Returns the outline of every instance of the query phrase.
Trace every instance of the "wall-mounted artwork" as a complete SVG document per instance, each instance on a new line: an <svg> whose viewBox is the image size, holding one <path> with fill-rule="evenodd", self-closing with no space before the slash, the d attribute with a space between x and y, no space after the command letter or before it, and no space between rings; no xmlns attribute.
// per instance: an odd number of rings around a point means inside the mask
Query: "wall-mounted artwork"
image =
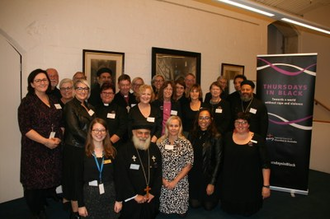
<svg viewBox="0 0 330 219"><path fill-rule="evenodd" d="M106 68L104 67L111 69L113 74L112 78L114 85L116 85L118 77L122 74L124 73L124 58L125 54L120 52L101 51L93 50L85 50L84 48L83 53L83 71L87 77L87 79L91 85L97 82L97 78L96 73L100 68Z"/></svg>
<svg viewBox="0 0 330 219"><path fill-rule="evenodd" d="M163 75L166 80L175 80L181 77L184 78L187 73L193 73L196 77L196 82L200 84L201 58L201 53L168 49L152 47L152 77L157 74Z"/></svg>
<svg viewBox="0 0 330 219"><path fill-rule="evenodd" d="M239 65L224 63L222 63L221 70L221 75L225 77L228 81L233 80L235 76L239 74L244 75L244 67L243 65Z"/></svg>

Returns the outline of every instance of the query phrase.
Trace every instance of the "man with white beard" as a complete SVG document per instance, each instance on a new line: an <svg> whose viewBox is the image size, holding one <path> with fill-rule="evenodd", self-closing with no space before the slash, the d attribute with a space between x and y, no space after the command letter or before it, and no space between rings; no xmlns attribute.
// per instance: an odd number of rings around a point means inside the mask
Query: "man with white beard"
<svg viewBox="0 0 330 219"><path fill-rule="evenodd" d="M160 152L156 144L150 142L150 131L152 127L147 123L136 123L138 124L133 124L132 129L133 136L131 141L119 148L115 169L116 173L115 177L116 185L117 200L123 201L123 206L120 218L125 219L150 219L155 218L158 212L160 191L162 183L162 161Z"/></svg>

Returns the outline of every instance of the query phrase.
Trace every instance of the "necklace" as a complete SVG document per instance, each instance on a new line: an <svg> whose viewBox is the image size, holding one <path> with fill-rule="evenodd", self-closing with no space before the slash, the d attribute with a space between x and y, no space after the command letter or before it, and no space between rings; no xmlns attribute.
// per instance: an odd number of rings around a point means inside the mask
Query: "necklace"
<svg viewBox="0 0 330 219"><path fill-rule="evenodd" d="M147 167L148 171L148 175L146 175L146 172L142 161L138 150L137 148L136 150L140 164L141 164L144 177L146 184L146 188L144 190L146 193L146 197L149 198L149 191L152 189L149 187L150 179L150 157L149 148L147 149L148 153L147 159L148 161L148 165Z"/></svg>
<svg viewBox="0 0 330 219"><path fill-rule="evenodd" d="M243 103L242 99L241 102L242 112L246 113L248 110L253 100L253 96L250 101L245 110L244 109Z"/></svg>

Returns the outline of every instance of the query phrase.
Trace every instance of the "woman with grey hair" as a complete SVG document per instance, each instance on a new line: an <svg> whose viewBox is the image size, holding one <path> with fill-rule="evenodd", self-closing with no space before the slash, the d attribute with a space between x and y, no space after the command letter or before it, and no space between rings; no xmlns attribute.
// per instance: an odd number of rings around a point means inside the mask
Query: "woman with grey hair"
<svg viewBox="0 0 330 219"><path fill-rule="evenodd" d="M61 103L62 108L64 108L64 105L68 102L73 99L74 95L73 84L74 83L72 79L66 78L65 78L61 80L59 84L60 92L62 96L60 100L60 105Z"/></svg>

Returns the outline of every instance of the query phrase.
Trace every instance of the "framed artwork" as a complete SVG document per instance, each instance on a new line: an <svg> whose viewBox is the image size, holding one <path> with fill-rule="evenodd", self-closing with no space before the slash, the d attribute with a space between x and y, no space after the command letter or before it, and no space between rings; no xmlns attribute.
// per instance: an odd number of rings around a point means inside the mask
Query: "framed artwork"
<svg viewBox="0 0 330 219"><path fill-rule="evenodd" d="M244 67L243 65L239 65L224 63L222 63L221 70L221 75L225 77L227 80L228 81L233 80L235 76L239 74L244 75Z"/></svg>
<svg viewBox="0 0 330 219"><path fill-rule="evenodd" d="M187 73L193 73L196 77L196 83L200 84L201 80L200 73L201 75L201 53L168 49L152 47L152 77L157 74L163 75L166 80L175 80L181 77L184 78Z"/></svg>
<svg viewBox="0 0 330 219"><path fill-rule="evenodd" d="M114 85L116 85L118 77L122 74L124 73L124 58L125 54L120 52L101 51L93 50L88 50L84 49L83 52L83 71L87 77L87 79L89 82L91 86L95 83L97 82L97 74L96 76L97 71L101 68L107 68L111 69L113 74L112 78Z"/></svg>

